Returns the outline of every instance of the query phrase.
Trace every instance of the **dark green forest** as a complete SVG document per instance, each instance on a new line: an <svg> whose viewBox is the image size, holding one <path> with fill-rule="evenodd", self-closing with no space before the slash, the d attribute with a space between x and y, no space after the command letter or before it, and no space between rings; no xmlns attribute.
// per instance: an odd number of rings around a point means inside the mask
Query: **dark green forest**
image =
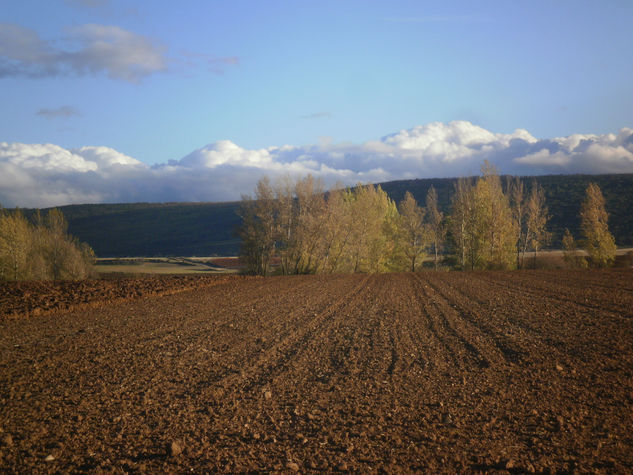
<svg viewBox="0 0 633 475"><path fill-rule="evenodd" d="M239 251L239 239L235 233L241 222L237 212L240 202L222 203L156 203L71 205L58 208L64 213L69 225L69 232L81 241L88 243L99 257L155 256L194 256L237 255ZM553 234L550 248L560 248L564 229L568 227L575 236L579 236L580 219L578 214L589 182L597 183L606 198L606 208L610 215L609 226L618 246L633 246L633 174L611 175L552 175L523 178L528 190L533 180L537 181L545 190L551 220L548 227ZM431 185L436 189L441 210L447 212L450 206L449 200L454 188L455 178L392 181L380 184L383 190L396 202L401 202L407 190L411 192L422 206ZM24 210L27 217L34 210Z"/></svg>
<svg viewBox="0 0 633 475"><path fill-rule="evenodd" d="M241 221L236 212L239 206L237 202L232 203L155 203L71 205L59 208L65 215L69 224L69 232L82 241L90 244L98 257L122 257L195 256L236 255L239 249L239 240L234 233Z"/></svg>

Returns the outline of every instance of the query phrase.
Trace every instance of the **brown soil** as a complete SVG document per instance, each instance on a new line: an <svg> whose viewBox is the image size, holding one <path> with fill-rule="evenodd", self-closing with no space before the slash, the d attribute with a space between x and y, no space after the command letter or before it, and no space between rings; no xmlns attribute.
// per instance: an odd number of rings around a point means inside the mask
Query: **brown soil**
<svg viewBox="0 0 633 475"><path fill-rule="evenodd" d="M165 276L156 275L151 277L112 277L107 279L76 281L43 281L10 283L0 281L0 318L20 318L74 309L101 306L118 301L134 299L154 295L166 295L190 289L207 287L220 284L238 278L229 276L179 276L175 275Z"/></svg>
<svg viewBox="0 0 633 475"><path fill-rule="evenodd" d="M211 265L222 268L237 269L244 267L244 265L238 257L223 257L221 258L214 258L210 261Z"/></svg>
<svg viewBox="0 0 633 475"><path fill-rule="evenodd" d="M231 269L242 269L245 267L245 263L238 257L222 257L218 258L214 258L210 260L210 264L216 267ZM269 262L269 265L273 268L278 267L281 263L281 259L278 257L272 257Z"/></svg>
<svg viewBox="0 0 633 475"><path fill-rule="evenodd" d="M324 276L257 279L232 278L169 295L147 296L96 307L0 321L0 472L147 472L264 471L453 472L457 471L558 472L632 472L633 464L633 270L549 271Z"/></svg>

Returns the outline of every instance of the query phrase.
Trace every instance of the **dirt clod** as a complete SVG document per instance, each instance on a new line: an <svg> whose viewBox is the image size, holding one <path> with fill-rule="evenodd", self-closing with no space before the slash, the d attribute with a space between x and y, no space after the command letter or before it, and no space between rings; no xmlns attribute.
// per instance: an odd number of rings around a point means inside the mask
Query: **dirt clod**
<svg viewBox="0 0 633 475"><path fill-rule="evenodd" d="M185 447L183 442L179 440L173 440L175 441L171 441L168 445L168 454L173 457L176 457L180 455L184 452Z"/></svg>

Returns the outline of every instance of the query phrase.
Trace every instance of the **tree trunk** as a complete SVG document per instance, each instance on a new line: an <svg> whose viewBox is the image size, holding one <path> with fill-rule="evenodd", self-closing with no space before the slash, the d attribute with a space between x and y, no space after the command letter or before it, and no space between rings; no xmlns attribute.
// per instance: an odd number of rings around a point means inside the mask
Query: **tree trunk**
<svg viewBox="0 0 633 475"><path fill-rule="evenodd" d="M537 267L536 263L537 261L538 246L536 244L534 247L534 251L533 266L535 270Z"/></svg>

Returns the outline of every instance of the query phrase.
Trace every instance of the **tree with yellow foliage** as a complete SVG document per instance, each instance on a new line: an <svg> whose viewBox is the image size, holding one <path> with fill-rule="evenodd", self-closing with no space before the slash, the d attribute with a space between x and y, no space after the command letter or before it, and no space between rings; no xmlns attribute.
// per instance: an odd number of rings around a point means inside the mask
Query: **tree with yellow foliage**
<svg viewBox="0 0 633 475"><path fill-rule="evenodd" d="M454 251L462 269L510 269L516 266L516 248L518 237L518 228L512 214L508 197L504 194L499 176L495 168L486 161L482 167L482 174L475 183L465 179L458 180L452 204L452 212L450 219L452 236L455 247Z"/></svg>
<svg viewBox="0 0 633 475"><path fill-rule="evenodd" d="M432 246L432 250L434 255L434 267L436 271L438 269L439 253L444 243L446 232L443 213L439 211L437 193L434 187L432 185L427 192L426 203L426 219L428 230L429 245Z"/></svg>
<svg viewBox="0 0 633 475"><path fill-rule="evenodd" d="M81 243L67 233L67 224L61 211L52 208L43 219L38 211L35 215L35 225L30 224L20 211L10 212L6 211L0 212L0 280L39 280L50 279L55 280L70 279L74 280L86 278L90 274L95 254L87 244Z"/></svg>
<svg viewBox="0 0 633 475"><path fill-rule="evenodd" d="M25 217L18 211L11 213L2 210L0 216L0 280L18 280L27 279L29 275L28 258L31 247L32 239L32 234L30 226Z"/></svg>
<svg viewBox="0 0 633 475"><path fill-rule="evenodd" d="M590 183L586 190L586 196L581 208L580 214L584 248L588 253L591 264L596 267L604 267L612 265L614 263L616 251L616 245L613 235L609 232L608 225L608 214L605 208L605 199L598 185L594 183Z"/></svg>
<svg viewBox="0 0 633 475"><path fill-rule="evenodd" d="M429 233L424 221L425 213L425 209L419 206L411 193L407 191L404 198L398 206L399 216L397 223L397 243L407 264L407 270L414 272L421 263L424 256L424 252L429 242Z"/></svg>

